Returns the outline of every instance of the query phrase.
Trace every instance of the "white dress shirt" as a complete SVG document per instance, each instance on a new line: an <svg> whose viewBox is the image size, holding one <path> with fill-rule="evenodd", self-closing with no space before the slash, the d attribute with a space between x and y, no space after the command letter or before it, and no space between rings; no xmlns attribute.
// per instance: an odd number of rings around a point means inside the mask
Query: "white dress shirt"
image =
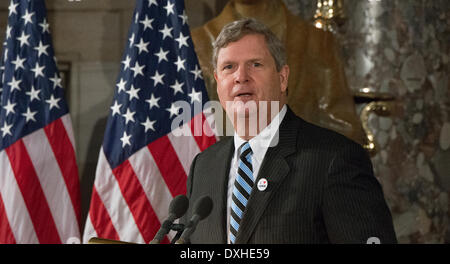
<svg viewBox="0 0 450 264"><path fill-rule="evenodd" d="M285 104L280 111L266 128L263 129L259 134L248 141L252 150L252 163L254 182L257 177L261 165L269 146L275 146L278 142L278 129L287 111L287 107ZM232 199L232 195L234 184L238 169L240 147L247 141L241 138L235 133L234 136L234 142L235 150L231 162L228 185L227 198L227 240L230 244L229 232L230 234L230 211Z"/></svg>

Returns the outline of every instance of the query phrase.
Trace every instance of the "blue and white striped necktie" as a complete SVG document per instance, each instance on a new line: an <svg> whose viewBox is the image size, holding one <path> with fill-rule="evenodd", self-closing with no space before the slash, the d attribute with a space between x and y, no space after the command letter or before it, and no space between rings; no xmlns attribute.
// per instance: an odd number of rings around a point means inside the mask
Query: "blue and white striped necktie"
<svg viewBox="0 0 450 264"><path fill-rule="evenodd" d="M232 196L230 220L230 239L231 243L235 243L236 238L243 215L253 187L254 181L253 175L252 160L252 149L250 148L250 144L247 142L241 146L240 151L240 156L238 170L234 184Z"/></svg>

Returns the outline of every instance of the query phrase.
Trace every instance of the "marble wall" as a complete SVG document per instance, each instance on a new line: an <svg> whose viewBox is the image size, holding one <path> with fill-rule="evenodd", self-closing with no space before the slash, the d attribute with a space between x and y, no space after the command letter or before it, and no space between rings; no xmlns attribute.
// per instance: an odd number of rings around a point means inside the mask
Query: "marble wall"
<svg viewBox="0 0 450 264"><path fill-rule="evenodd" d="M390 117L379 117L373 114L369 119L369 125L374 131L380 150L373 159L374 169L383 186L386 198L392 210L397 234L401 243L437 243L450 242L449 216L450 166L450 88L449 84L450 28L450 5L448 1L404 0L388 1L363 1L349 0L344 2L348 21L339 31L350 87L355 91L362 88L368 88L373 91L389 93L395 96L394 111Z"/></svg>
<svg viewBox="0 0 450 264"><path fill-rule="evenodd" d="M392 115L388 117L382 117L372 114L369 118L369 127L374 131L376 140L379 145L379 151L372 159L376 175L382 184L387 201L392 211L398 239L402 243L450 243L449 212L450 170L450 87L449 79L450 67L450 2L443 0L396 0L392 1L378 0L344 0L346 23L339 27L336 34L340 41L350 88L355 92L367 87L369 91L393 94L394 98ZM285 0L292 11L310 20L314 14L316 1L304 0Z"/></svg>

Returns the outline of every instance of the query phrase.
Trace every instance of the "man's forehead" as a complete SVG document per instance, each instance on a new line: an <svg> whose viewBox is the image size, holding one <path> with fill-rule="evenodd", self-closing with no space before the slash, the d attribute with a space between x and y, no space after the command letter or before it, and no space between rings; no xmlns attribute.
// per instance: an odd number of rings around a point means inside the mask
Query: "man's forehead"
<svg viewBox="0 0 450 264"><path fill-rule="evenodd" d="M265 36L263 34L255 32L248 32L244 33L240 36L235 39L236 40L231 41L223 47L221 48L225 48L230 45L233 44L240 42L247 41L252 41L257 42L262 44L267 45Z"/></svg>
<svg viewBox="0 0 450 264"><path fill-rule="evenodd" d="M246 35L239 39L239 40L228 43L227 45L219 49L218 54L218 60L225 60L229 57L233 58L236 60L241 59L244 57L251 60L262 59L267 56L270 56L270 52L268 48L267 44L263 35L259 34L249 34L251 35ZM236 57L235 53L239 53L240 57Z"/></svg>

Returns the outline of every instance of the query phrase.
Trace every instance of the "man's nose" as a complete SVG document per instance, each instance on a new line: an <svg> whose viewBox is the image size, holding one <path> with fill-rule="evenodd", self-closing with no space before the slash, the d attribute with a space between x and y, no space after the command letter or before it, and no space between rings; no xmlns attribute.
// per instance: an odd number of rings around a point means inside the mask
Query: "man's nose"
<svg viewBox="0 0 450 264"><path fill-rule="evenodd" d="M245 66L241 66L236 70L235 75L235 83L244 84L242 83L247 83L249 80L249 76L248 71Z"/></svg>

